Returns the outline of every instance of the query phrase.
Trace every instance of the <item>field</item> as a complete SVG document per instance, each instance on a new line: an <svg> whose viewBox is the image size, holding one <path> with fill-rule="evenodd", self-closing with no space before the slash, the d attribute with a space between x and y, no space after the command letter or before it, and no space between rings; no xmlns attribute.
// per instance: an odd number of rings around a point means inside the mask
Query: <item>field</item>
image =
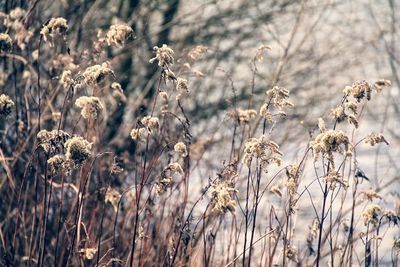
<svg viewBox="0 0 400 267"><path fill-rule="evenodd" d="M182 0L76 0L1 0L0 8L0 266L218 266L400 266L400 260L400 77L400 50L400 5L397 1L337 0L310 1Z"/></svg>

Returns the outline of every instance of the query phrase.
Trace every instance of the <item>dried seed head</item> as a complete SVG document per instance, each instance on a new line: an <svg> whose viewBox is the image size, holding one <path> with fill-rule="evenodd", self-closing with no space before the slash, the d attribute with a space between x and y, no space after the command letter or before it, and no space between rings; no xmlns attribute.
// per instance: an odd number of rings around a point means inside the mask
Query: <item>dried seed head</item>
<svg viewBox="0 0 400 267"><path fill-rule="evenodd" d="M51 18L49 22L44 26L42 28L40 32L45 42L50 41L50 45L52 45L52 42L55 35L63 36L67 33L68 27L67 20L61 17L57 17L59 18Z"/></svg>
<svg viewBox="0 0 400 267"><path fill-rule="evenodd" d="M82 137L78 136L75 136L67 141L65 144L66 150L66 159L72 162L74 168L78 168L82 166L83 164L91 155L92 144L86 140Z"/></svg>
<svg viewBox="0 0 400 267"><path fill-rule="evenodd" d="M391 82L390 80L381 79L377 80L374 84L374 87L375 89L378 93L382 91L383 89L383 87L389 87L391 86Z"/></svg>
<svg viewBox="0 0 400 267"><path fill-rule="evenodd" d="M118 204L121 197L121 195L117 190L113 189L108 189L105 196L105 203L110 203L113 207L115 212L117 212L118 208Z"/></svg>
<svg viewBox="0 0 400 267"><path fill-rule="evenodd" d="M146 126L149 131L149 132L156 131L158 130L160 126L159 119L157 117L147 116L143 118L142 117L141 123L145 126Z"/></svg>
<svg viewBox="0 0 400 267"><path fill-rule="evenodd" d="M365 190L360 192L360 193L363 197L364 200L367 200L372 202L375 199L382 199L382 198L375 190L369 189L370 190Z"/></svg>
<svg viewBox="0 0 400 267"><path fill-rule="evenodd" d="M92 260L93 259L95 254L96 254L97 250L96 248L84 248L86 249L81 249L80 252L83 253L85 259L90 260Z"/></svg>
<svg viewBox="0 0 400 267"><path fill-rule="evenodd" d="M372 89L372 85L366 81L365 80L363 81L358 81L354 82L352 86L346 86L344 90L343 91L346 95L350 95L353 96L359 103L363 98L367 98L365 99L370 100L371 98Z"/></svg>
<svg viewBox="0 0 400 267"><path fill-rule="evenodd" d="M63 171L64 167L65 158L61 155L60 156L59 154L52 157L47 160L47 163L51 170L56 173L60 173Z"/></svg>
<svg viewBox="0 0 400 267"><path fill-rule="evenodd" d="M211 199L210 205L211 207L211 211L221 213L225 213L229 211L234 214L236 203L233 198L233 194L237 192L232 181L228 180L219 180L219 181L211 185L210 189Z"/></svg>
<svg viewBox="0 0 400 267"><path fill-rule="evenodd" d="M273 118L272 114L269 110L268 108L268 104L266 103L265 103L261 106L259 114L270 123L273 123Z"/></svg>
<svg viewBox="0 0 400 267"><path fill-rule="evenodd" d="M269 97L276 108L281 109L287 107L291 107L295 105L288 100L289 96L289 92L286 88L276 86L266 92L267 96Z"/></svg>
<svg viewBox="0 0 400 267"><path fill-rule="evenodd" d="M174 148L175 152L177 152L180 156L185 157L187 156L187 150L186 146L183 142L179 142L175 144Z"/></svg>
<svg viewBox="0 0 400 267"><path fill-rule="evenodd" d="M114 82L111 84L111 88L113 89L112 95L113 97L118 99L123 102L126 102L126 96L125 96L121 85L119 84L121 83Z"/></svg>
<svg viewBox="0 0 400 267"><path fill-rule="evenodd" d="M385 139L383 135L379 133L371 133L365 138L364 142L373 146L380 143L386 143L384 144L389 145L389 142Z"/></svg>
<svg viewBox="0 0 400 267"><path fill-rule="evenodd" d="M348 187L348 182L343 179L339 172L335 171L333 170L334 169L330 170L324 179L329 184L329 188L332 190L334 190L338 184L346 188Z"/></svg>
<svg viewBox="0 0 400 267"><path fill-rule="evenodd" d="M172 177L170 176L166 176L164 177L160 177L160 178L157 182L155 186L155 190L157 195L160 195L165 192L170 188L171 188L174 183L174 181Z"/></svg>
<svg viewBox="0 0 400 267"><path fill-rule="evenodd" d="M114 76L114 72L109 68L109 66L108 62L105 62L100 65L96 65L88 67L82 74L84 78L86 84L91 85L95 85L101 83L107 75L111 75Z"/></svg>
<svg viewBox="0 0 400 267"><path fill-rule="evenodd" d="M176 90L179 91L183 91L189 93L188 85L188 81L185 79L178 77L176 81Z"/></svg>
<svg viewBox="0 0 400 267"><path fill-rule="evenodd" d="M72 76L72 71L70 70L64 70L61 75L60 79L60 83L64 88L68 88L74 84L75 82Z"/></svg>
<svg viewBox="0 0 400 267"><path fill-rule="evenodd" d="M253 157L258 158L263 169L267 172L267 167L270 163L274 163L279 166L281 163L282 152L279 150L279 146L274 142L270 140L268 140L266 136L263 135L259 138L252 138L247 141L244 148L244 155L243 162L246 166L250 167L251 162Z"/></svg>
<svg viewBox="0 0 400 267"><path fill-rule="evenodd" d="M287 182L286 181L286 185L288 192L288 194L293 197L296 194L298 185L296 180L293 178L289 178Z"/></svg>
<svg viewBox="0 0 400 267"><path fill-rule="evenodd" d="M13 42L9 35L5 33L0 33L0 52L9 52L12 48L12 44Z"/></svg>
<svg viewBox="0 0 400 267"><path fill-rule="evenodd" d="M400 221L400 216L397 216L395 212L391 210L385 210L383 213L383 217L387 219L389 223L393 223L395 225L399 225Z"/></svg>
<svg viewBox="0 0 400 267"><path fill-rule="evenodd" d="M177 174L181 174L182 175L184 173L182 168L180 164L176 162L172 162L174 163L170 163L165 170L169 170L170 171Z"/></svg>
<svg viewBox="0 0 400 267"><path fill-rule="evenodd" d="M70 135L67 133L61 130L55 130L49 131L45 130L41 130L37 135L38 144L42 147L44 151L50 154L53 154L59 151L62 151L68 139L70 139Z"/></svg>
<svg viewBox="0 0 400 267"><path fill-rule="evenodd" d="M8 95L2 94L0 96L0 116L2 116L6 117L11 114L12 110L15 105L14 103Z"/></svg>
<svg viewBox="0 0 400 267"><path fill-rule="evenodd" d="M91 97L83 96L81 97L80 97L76 100L75 105L81 108L82 108L81 113L82 117L86 119L97 119L101 114L103 110L103 106L100 101L99 98L90 96Z"/></svg>
<svg viewBox="0 0 400 267"><path fill-rule="evenodd" d="M146 130L145 128L138 128L136 129L137 128L133 129L132 130L130 134L131 138L135 141L137 140L139 141L143 141Z"/></svg>
<svg viewBox="0 0 400 267"><path fill-rule="evenodd" d="M188 56L192 61L196 61L198 59L206 52L207 52L208 48L207 46L199 45L193 48L189 51Z"/></svg>
<svg viewBox="0 0 400 267"><path fill-rule="evenodd" d="M25 10L20 8L21 7L18 7L10 11L9 15L10 19L14 20L18 20L23 18L26 13L26 11Z"/></svg>
<svg viewBox="0 0 400 267"><path fill-rule="evenodd" d="M346 118L345 110L343 106L339 106L333 109L332 109L330 114L333 121L335 121L339 123L344 121Z"/></svg>
<svg viewBox="0 0 400 267"><path fill-rule="evenodd" d="M123 47L125 41L128 37L132 35L133 31L131 27L127 25L121 24L114 24L116 25L112 25L106 35L106 41L109 47L113 45L117 47Z"/></svg>
<svg viewBox="0 0 400 267"><path fill-rule="evenodd" d="M285 255L288 259L293 261L295 262L299 261L297 259L297 248L293 245L291 245L289 244L286 249L286 255Z"/></svg>
<svg viewBox="0 0 400 267"><path fill-rule="evenodd" d="M167 46L168 45L163 44L162 47L158 47L156 46L152 49L154 50L156 54L155 57L149 60L149 63L153 63L156 61L158 61L158 65L163 68L168 69L174 63L174 59L173 57L174 53L172 49Z"/></svg>
<svg viewBox="0 0 400 267"><path fill-rule="evenodd" d="M257 111L253 109L249 109L245 110L238 109L237 111L237 115L240 123L248 123L257 116Z"/></svg>
<svg viewBox="0 0 400 267"><path fill-rule="evenodd" d="M334 165L333 158L333 152L337 152L342 153L345 151L346 155L351 154L350 147L351 149L350 141L346 134L342 131L334 130L329 130L319 134L311 144L315 162L318 158L318 155L321 153L325 158L331 162L333 168Z"/></svg>
<svg viewBox="0 0 400 267"><path fill-rule="evenodd" d="M371 204L367 206L363 212L362 215L364 219L364 224L366 225L370 223L371 224L375 226L377 225L379 221L379 217L382 211L381 207L375 204Z"/></svg>

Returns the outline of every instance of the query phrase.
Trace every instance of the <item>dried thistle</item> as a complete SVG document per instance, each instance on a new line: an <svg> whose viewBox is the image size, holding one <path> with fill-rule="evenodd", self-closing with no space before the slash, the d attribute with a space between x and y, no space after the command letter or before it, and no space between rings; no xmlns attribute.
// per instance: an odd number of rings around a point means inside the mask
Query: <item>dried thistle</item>
<svg viewBox="0 0 400 267"><path fill-rule="evenodd" d="M187 150L186 146L183 142L179 142L175 144L174 148L175 152L177 152L180 156L185 157L187 156Z"/></svg>
<svg viewBox="0 0 400 267"><path fill-rule="evenodd" d="M171 188L174 183L173 177L169 176L163 176L165 177L160 177L160 178L157 182L155 186L155 191L157 195L161 195L162 194L168 190L168 188Z"/></svg>
<svg viewBox="0 0 400 267"><path fill-rule="evenodd" d="M59 151L63 151L66 142L70 139L70 135L67 133L61 130L55 130L49 131L45 130L41 130L37 135L38 145L42 147L44 151L50 154L53 154Z"/></svg>
<svg viewBox="0 0 400 267"><path fill-rule="evenodd" d="M67 32L68 28L67 20L61 17L57 17L59 18L51 18L49 22L45 25L42 28L40 32L45 42L50 41L50 45L52 46L52 43L53 39L56 35L60 36L64 36Z"/></svg>
<svg viewBox="0 0 400 267"><path fill-rule="evenodd" d="M385 210L383 213L383 217L387 219L390 225L390 223L393 223L395 225L399 225L400 221L400 216L397 216L395 212L391 210Z"/></svg>
<svg viewBox="0 0 400 267"><path fill-rule="evenodd" d="M143 118L142 117L141 123L145 126L146 126L149 131L149 132L156 131L158 130L160 126L159 119L157 117L147 116Z"/></svg>
<svg viewBox="0 0 400 267"><path fill-rule="evenodd" d="M286 185L288 192L288 193L290 196L294 196L295 195L297 191L298 185L297 181L293 178L289 178L287 182L286 181Z"/></svg>
<svg viewBox="0 0 400 267"><path fill-rule="evenodd" d="M113 89L112 94L113 97L120 100L120 101L125 102L126 102L127 99L125 95L124 94L121 84L117 82L113 82L111 85L111 89Z"/></svg>
<svg viewBox="0 0 400 267"><path fill-rule="evenodd" d="M371 133L365 138L364 142L371 145L371 146L375 146L377 144L382 143L386 143L384 144L389 145L389 143L382 134L378 133Z"/></svg>
<svg viewBox="0 0 400 267"><path fill-rule="evenodd" d="M351 155L351 146L350 141L347 135L343 131L335 130L329 130L319 134L311 144L315 161L317 160L320 153L332 164L332 167L334 167L333 156L333 152L337 152L342 153L345 151L346 155Z"/></svg>
<svg viewBox="0 0 400 267"><path fill-rule="evenodd" d="M375 89L378 93L382 91L383 89L383 87L389 87L391 86L391 82L390 80L381 79L377 80L374 84L374 87Z"/></svg>
<svg viewBox="0 0 400 267"><path fill-rule="evenodd" d="M131 27L127 25L123 24L114 24L116 25L112 25L106 35L106 41L108 45L109 46L114 45L117 47L121 47L123 46L125 41L128 37L132 35L133 31Z"/></svg>
<svg viewBox="0 0 400 267"><path fill-rule="evenodd" d="M174 163L169 163L169 164L164 171L168 170L172 172L173 173L177 174L181 174L182 175L184 173L182 168L180 164L176 162L172 162Z"/></svg>
<svg viewBox="0 0 400 267"><path fill-rule="evenodd" d="M188 81L185 79L178 77L176 81L176 90L179 91L183 91L187 93L189 93L188 85Z"/></svg>
<svg viewBox="0 0 400 267"><path fill-rule="evenodd" d="M110 69L108 62L105 62L100 65L94 65L87 68L86 69L82 74L84 78L86 84L91 85L95 85L101 83L107 75L111 75L114 76L114 72Z"/></svg>
<svg viewBox="0 0 400 267"><path fill-rule="evenodd" d="M246 166L250 167L251 161L254 157L259 159L262 166L265 171L267 171L266 167L271 163L275 163L279 166L281 163L281 159L282 153L279 149L279 147L274 141L268 140L266 136L263 135L259 138L252 138L247 141L245 145L244 150L245 156L244 154L243 162Z"/></svg>
<svg viewBox="0 0 400 267"><path fill-rule="evenodd" d="M244 123L246 124L248 123L257 116L257 111L253 109L241 110L243 109L238 109L237 111L237 115L240 123Z"/></svg>
<svg viewBox="0 0 400 267"><path fill-rule="evenodd" d="M346 188L348 187L348 183L342 177L339 172L335 171L336 170L331 169L325 177L325 181L329 184L329 188L332 190L334 190L338 184Z"/></svg>
<svg viewBox="0 0 400 267"><path fill-rule="evenodd" d="M276 86L266 92L267 96L269 97L276 108L281 109L285 108L286 107L291 107L295 105L288 100L289 96L289 92L286 88Z"/></svg>
<svg viewBox="0 0 400 267"><path fill-rule="evenodd" d="M220 180L213 184L211 186L209 191L211 195L211 200L210 204L212 212L225 213L229 211L234 214L236 202L233 199L233 194L238 191L234 188L234 182L228 179L229 180Z"/></svg>
<svg viewBox="0 0 400 267"><path fill-rule="evenodd" d="M72 76L72 71L70 70L64 70L61 75L60 79L60 83L64 88L68 88L73 85L74 85L75 81Z"/></svg>
<svg viewBox="0 0 400 267"><path fill-rule="evenodd" d="M364 200L367 200L372 202L375 199L382 199L382 198L375 190L371 189L367 190L365 190L360 192L360 193L363 197Z"/></svg>
<svg viewBox="0 0 400 267"><path fill-rule="evenodd" d="M15 105L11 98L8 95L2 94L0 96L0 116L6 117L11 114L12 110Z"/></svg>
<svg viewBox="0 0 400 267"><path fill-rule="evenodd" d="M366 225L370 223L371 224L375 226L377 225L379 221L378 217L379 217L382 211L381 207L375 204L371 204L367 206L363 212L362 215L364 219L364 224Z"/></svg>
<svg viewBox="0 0 400 267"><path fill-rule="evenodd" d="M268 108L268 104L266 103L265 103L261 106L259 114L270 123L273 123L273 118L272 114L269 110Z"/></svg>
<svg viewBox="0 0 400 267"><path fill-rule="evenodd" d="M65 157L59 154L56 155L52 157L47 160L47 163L51 170L55 173L61 173L65 171L65 167L67 166L65 163Z"/></svg>
<svg viewBox="0 0 400 267"><path fill-rule="evenodd" d="M81 113L82 117L86 119L97 119L101 114L103 110L103 106L101 103L99 98L91 96L90 97L86 96L81 96L83 97L80 97L76 100L75 105L81 108L82 108Z"/></svg>
<svg viewBox="0 0 400 267"><path fill-rule="evenodd" d="M70 138L65 144L66 152L66 159L72 162L74 168L78 168L82 166L83 164L91 155L92 144L83 138L84 137L77 136Z"/></svg>
<svg viewBox="0 0 400 267"><path fill-rule="evenodd" d="M359 103L363 98L367 98L365 99L370 100L371 98L372 89L372 85L366 81L365 80L363 81L358 81L354 82L352 86L346 86L344 90L343 91L346 95L350 95L353 96Z"/></svg>
<svg viewBox="0 0 400 267"><path fill-rule="evenodd" d="M130 134L131 138L135 141L137 140L139 141L143 141L145 136L144 137L146 130L145 128L135 128L134 130L133 128Z"/></svg>
<svg viewBox="0 0 400 267"><path fill-rule="evenodd" d="M81 249L80 252L83 253L85 259L90 260L92 260L97 251L97 248L83 248L85 249Z"/></svg>
<svg viewBox="0 0 400 267"><path fill-rule="evenodd" d="M158 61L158 65L163 68L168 69L174 62L174 56L173 58L174 53L172 49L170 48L165 44L163 44L162 47L158 47L156 46L152 49L154 50L156 54L155 57L149 60L149 63L153 63L156 61Z"/></svg>

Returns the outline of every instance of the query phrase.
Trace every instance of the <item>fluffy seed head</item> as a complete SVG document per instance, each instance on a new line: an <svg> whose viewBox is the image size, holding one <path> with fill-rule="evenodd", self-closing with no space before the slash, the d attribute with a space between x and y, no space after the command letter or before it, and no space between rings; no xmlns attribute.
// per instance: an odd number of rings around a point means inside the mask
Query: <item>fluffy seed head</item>
<svg viewBox="0 0 400 267"><path fill-rule="evenodd" d="M266 92L267 96L269 97L276 108L281 109L287 107L291 107L294 105L288 100L289 96L289 92L286 88L276 86Z"/></svg>
<svg viewBox="0 0 400 267"><path fill-rule="evenodd" d="M211 210L215 212L221 213L225 213L229 211L234 214L236 203L233 198L233 194L237 192L232 181L228 180L221 180L216 183L212 185L210 189L211 199L210 206L211 204Z"/></svg>
<svg viewBox="0 0 400 267"><path fill-rule="evenodd" d="M160 125L159 120L157 117L147 116L143 118L142 117L141 123L145 126L146 126L149 131L154 131L158 130Z"/></svg>
<svg viewBox="0 0 400 267"><path fill-rule="evenodd" d="M131 137L134 141L139 140L137 141L141 141L145 138L144 137L146 130L145 128L138 128L136 129L137 128L133 129L132 130L130 134Z"/></svg>
<svg viewBox="0 0 400 267"><path fill-rule="evenodd" d="M121 47L123 46L125 41L133 32L132 28L130 26L123 24L114 24L116 25L112 25L106 35L106 41L109 47L113 45L117 47Z"/></svg>
<svg viewBox="0 0 400 267"><path fill-rule="evenodd" d="M274 163L279 166L281 163L282 152L279 150L279 146L274 142L270 140L264 135L259 138L252 138L247 141L245 145L244 150L243 164L249 167L253 158L254 157L259 159L264 171L267 171L267 167L270 163Z"/></svg>
<svg viewBox="0 0 400 267"><path fill-rule="evenodd" d="M70 139L70 135L67 133L61 130L55 130L49 131L45 130L41 130L37 135L38 144L42 147L44 151L48 153L53 154L59 151L62 151L64 147L67 140Z"/></svg>
<svg viewBox="0 0 400 267"><path fill-rule="evenodd" d="M174 53L172 49L170 48L165 44L163 44L162 47L158 47L156 46L152 49L154 50L156 54L155 57L149 60L149 63L153 63L156 61L158 61L158 65L163 68L168 69L174 62L174 56L173 58Z"/></svg>
<svg viewBox="0 0 400 267"><path fill-rule="evenodd" d="M65 144L66 150L66 159L72 162L74 166L74 168L78 168L82 166L83 164L91 155L92 144L86 140L82 137L78 136L75 136L67 141Z"/></svg>
<svg viewBox="0 0 400 267"><path fill-rule="evenodd" d="M183 142L179 142L175 144L174 148L175 152L177 152L180 156L185 157L187 156L187 150L186 146Z"/></svg>
<svg viewBox="0 0 400 267"><path fill-rule="evenodd" d="M68 29L68 27L67 20L61 17L57 17L59 18L51 18L49 22L41 29L40 33L42 36L44 41L46 42L53 39L55 35L65 35L65 34Z"/></svg>
<svg viewBox="0 0 400 267"><path fill-rule="evenodd" d="M371 146L375 146L377 144L382 143L386 143L384 144L389 145L389 143L382 134L378 133L371 133L365 138L364 142L371 145Z"/></svg>
<svg viewBox="0 0 400 267"><path fill-rule="evenodd" d="M363 212L362 215L364 219L364 224L366 225L370 223L371 224L375 226L377 225L379 221L379 217L382 211L381 207L375 204L371 204L367 206Z"/></svg>
<svg viewBox="0 0 400 267"><path fill-rule="evenodd" d="M114 75L114 73L109 67L109 63L105 62L100 65L94 65L87 68L82 74L84 78L86 84L91 85L95 85L101 83L107 75Z"/></svg>
<svg viewBox="0 0 400 267"><path fill-rule="evenodd" d="M86 119L97 119L101 114L103 110L103 106L100 101L99 98L90 96L91 97L85 96L81 96L83 97L80 97L76 100L75 105L81 108L82 108L81 113L82 116Z"/></svg>

